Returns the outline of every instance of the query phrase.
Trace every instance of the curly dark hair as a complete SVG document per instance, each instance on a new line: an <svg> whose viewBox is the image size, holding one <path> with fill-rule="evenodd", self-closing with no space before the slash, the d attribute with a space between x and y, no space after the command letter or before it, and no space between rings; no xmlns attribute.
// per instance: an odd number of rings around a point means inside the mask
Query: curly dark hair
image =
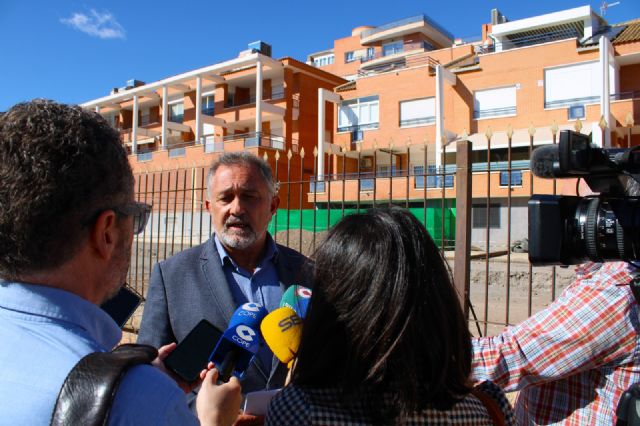
<svg viewBox="0 0 640 426"><path fill-rule="evenodd" d="M6 279L16 279L23 274L49 270L62 264L74 254L89 228L85 226L99 210L126 201L133 194L133 175L118 133L97 113L47 100L34 100L16 105L0 116L0 276Z"/></svg>

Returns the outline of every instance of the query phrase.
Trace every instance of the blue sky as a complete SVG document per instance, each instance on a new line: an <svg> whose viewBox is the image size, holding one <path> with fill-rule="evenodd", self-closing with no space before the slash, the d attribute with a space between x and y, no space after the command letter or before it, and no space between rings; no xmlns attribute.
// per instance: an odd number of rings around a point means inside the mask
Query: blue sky
<svg viewBox="0 0 640 426"><path fill-rule="evenodd" d="M121 0L82 1L66 0L0 0L0 34L4 41L0 55L0 112L20 101L41 97L68 103L79 103L107 95L112 87L122 87L126 80L134 78L149 82L236 57L250 41L261 40L273 45L273 57L290 56L304 61L307 54L332 47L333 39L350 35L351 29L361 25L380 25L399 19L424 13L457 37L480 36L482 23L489 22L491 8L497 8L511 20L523 18L589 4L598 12L602 1L574 0L480 0L436 1L331 0L311 1L274 0L270 2L250 0L183 1ZM620 4L609 8L605 16L609 23L617 23L640 17L640 0L620 0Z"/></svg>

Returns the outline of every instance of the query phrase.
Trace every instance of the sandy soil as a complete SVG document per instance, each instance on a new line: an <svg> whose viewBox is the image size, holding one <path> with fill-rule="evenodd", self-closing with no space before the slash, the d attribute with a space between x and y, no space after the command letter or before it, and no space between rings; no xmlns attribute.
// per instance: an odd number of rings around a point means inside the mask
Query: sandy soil
<svg viewBox="0 0 640 426"><path fill-rule="evenodd" d="M470 314L470 329L474 335L493 335L503 329L505 324L515 324L548 305L571 281L573 274L573 268L535 267L530 270L527 255L512 253L507 263L507 255L489 258L488 279L486 271L486 264L484 260L473 260L471 266L470 298L473 310ZM128 280L138 291L145 293L151 268L158 257L163 258L180 251L181 247L177 245L173 247L154 244L134 244L131 273ZM315 248L324 238L325 232L315 234L305 231L291 230L278 233L275 237L276 241L299 251L308 256L312 256ZM128 328L135 331L139 326L143 305L133 316ZM453 271L453 252L446 252L445 256ZM510 265L509 277L507 280L507 265ZM474 322L474 311L479 323ZM129 341L134 337L126 337ZM135 259L136 252L139 257Z"/></svg>

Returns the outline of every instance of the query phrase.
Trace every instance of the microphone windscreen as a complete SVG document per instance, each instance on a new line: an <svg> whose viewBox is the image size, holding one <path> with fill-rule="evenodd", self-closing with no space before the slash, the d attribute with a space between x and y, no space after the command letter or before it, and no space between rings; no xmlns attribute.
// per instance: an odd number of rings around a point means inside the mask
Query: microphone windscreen
<svg viewBox="0 0 640 426"><path fill-rule="evenodd" d="M264 340L277 358L284 363L288 363L295 358L300 342L302 327L302 319L298 316L294 310L288 307L280 307L267 315L263 320L260 326Z"/></svg>
<svg viewBox="0 0 640 426"><path fill-rule="evenodd" d="M554 170L554 163L558 163L559 157L558 145L548 145L544 146L541 146L535 149L532 153L530 161L530 168L532 173L536 176L543 178L552 178L556 177Z"/></svg>
<svg viewBox="0 0 640 426"><path fill-rule="evenodd" d="M261 305L257 303L250 302L242 305L236 309L229 322L228 328L231 328L237 325L243 324L248 326L253 329L257 330L263 318L267 315L268 311Z"/></svg>
<svg viewBox="0 0 640 426"><path fill-rule="evenodd" d="M310 299L312 292L309 288L298 285L292 285L286 290L281 299L280 307L288 307L294 310L300 318L305 318Z"/></svg>

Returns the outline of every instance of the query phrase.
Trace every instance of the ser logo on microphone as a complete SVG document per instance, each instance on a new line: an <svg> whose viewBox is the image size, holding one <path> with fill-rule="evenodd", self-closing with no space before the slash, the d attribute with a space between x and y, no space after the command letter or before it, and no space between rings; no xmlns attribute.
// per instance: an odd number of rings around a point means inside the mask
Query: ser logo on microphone
<svg viewBox="0 0 640 426"><path fill-rule="evenodd" d="M301 319L298 315L294 314L290 316L283 319L278 322L278 326L280 327L280 332L284 332L288 330L296 325L302 324L302 320Z"/></svg>
<svg viewBox="0 0 640 426"><path fill-rule="evenodd" d="M253 340L257 333L249 327L245 325L240 325L235 328L236 333L232 337L233 340L244 347L248 348Z"/></svg>

